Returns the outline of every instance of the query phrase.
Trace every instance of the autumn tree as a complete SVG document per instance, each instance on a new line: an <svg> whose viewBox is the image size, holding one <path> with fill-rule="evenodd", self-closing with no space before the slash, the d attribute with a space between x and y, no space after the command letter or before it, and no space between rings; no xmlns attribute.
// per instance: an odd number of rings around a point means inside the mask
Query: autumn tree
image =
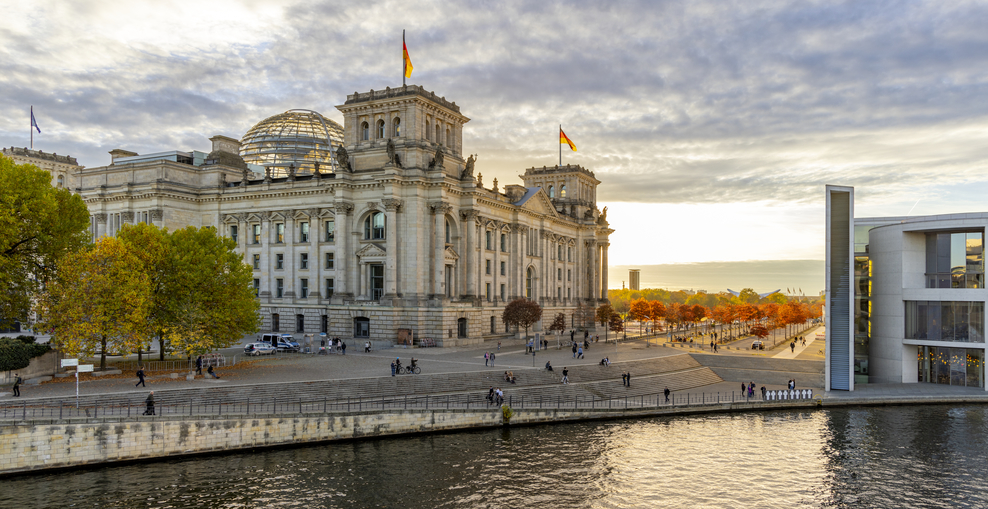
<svg viewBox="0 0 988 509"><path fill-rule="evenodd" d="M173 280L174 271L170 238L167 229L144 223L134 225L124 225L117 236L139 260L141 270L148 279L151 296L146 325L134 338L137 344L138 364L141 364L143 352L150 350L150 343L156 337L159 342L159 358L163 361L166 349L164 330L173 320L168 306L175 289L168 287Z"/></svg>
<svg viewBox="0 0 988 509"><path fill-rule="evenodd" d="M611 315L608 321L608 327L610 331L617 333L624 331L624 323L619 313L615 312L611 314Z"/></svg>
<svg viewBox="0 0 988 509"><path fill-rule="evenodd" d="M751 335L758 337L761 341L769 335L769 331L764 325L760 324L755 324L757 325L752 326L750 330Z"/></svg>
<svg viewBox="0 0 988 509"><path fill-rule="evenodd" d="M651 305L644 299L640 298L630 303L629 316L631 319L639 322L640 336L642 332L642 323L650 317L651 313Z"/></svg>
<svg viewBox="0 0 988 509"><path fill-rule="evenodd" d="M603 327L609 322L611 315L615 313L614 308L610 304L606 303L598 307L596 311L596 321L600 323Z"/></svg>
<svg viewBox="0 0 988 509"><path fill-rule="evenodd" d="M88 243L89 214L82 199L63 188L51 187L51 174L30 164L17 165L11 158L0 155L0 290L0 326L8 325L14 321L26 321L30 311L32 299L56 276L59 259L82 248Z"/></svg>
<svg viewBox="0 0 988 509"><path fill-rule="evenodd" d="M502 321L508 325L513 325L519 328L524 327L526 338L528 335L528 331L529 327L539 321L542 315L542 308L537 302L523 298L519 298L508 303L502 314Z"/></svg>
<svg viewBox="0 0 988 509"><path fill-rule="evenodd" d="M650 302L650 308L649 317L653 323L653 331L655 328L655 322L660 319L663 319L666 315L666 306L660 301L656 300Z"/></svg>
<svg viewBox="0 0 988 509"><path fill-rule="evenodd" d="M65 256L60 263L58 274L38 301L38 312L41 328L52 331L54 344L69 357L100 355L100 368L105 369L107 352L129 351L137 346L135 339L146 325L150 300L150 287L146 276L139 268L139 261L120 240L112 237L102 237L90 248Z"/></svg>
<svg viewBox="0 0 988 509"><path fill-rule="evenodd" d="M566 328L566 324L565 317L564 313L559 312L555 317L552 323L549 328L550 331L555 331L560 335Z"/></svg>

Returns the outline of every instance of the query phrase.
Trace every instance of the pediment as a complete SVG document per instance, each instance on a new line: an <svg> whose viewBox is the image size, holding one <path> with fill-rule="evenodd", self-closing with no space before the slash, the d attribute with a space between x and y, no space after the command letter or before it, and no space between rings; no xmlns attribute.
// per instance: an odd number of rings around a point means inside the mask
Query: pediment
<svg viewBox="0 0 988 509"><path fill-rule="evenodd" d="M522 206L523 209L540 214L556 217L557 213L550 199L544 190L540 189L537 193L525 202Z"/></svg>
<svg viewBox="0 0 988 509"><path fill-rule="evenodd" d="M446 247L444 253L444 261L449 262L454 262L460 259L458 255L452 247Z"/></svg>
<svg viewBox="0 0 988 509"><path fill-rule="evenodd" d="M386 251L375 244L369 244L356 252L356 255L361 258L386 257Z"/></svg>

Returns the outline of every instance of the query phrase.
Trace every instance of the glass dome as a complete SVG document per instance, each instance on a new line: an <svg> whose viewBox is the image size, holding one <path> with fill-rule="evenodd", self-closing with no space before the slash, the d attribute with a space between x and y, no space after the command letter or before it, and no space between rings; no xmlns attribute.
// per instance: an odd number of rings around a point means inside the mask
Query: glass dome
<svg viewBox="0 0 988 509"><path fill-rule="evenodd" d="M336 165L334 156L336 147L343 144L343 128L337 123L324 117L316 111L295 109L270 117L256 124L243 136L240 154L246 163L253 164L272 169L272 177L283 177L288 175L289 169L293 164L297 175L314 173L315 163L319 163L320 171L326 173L335 171Z"/></svg>

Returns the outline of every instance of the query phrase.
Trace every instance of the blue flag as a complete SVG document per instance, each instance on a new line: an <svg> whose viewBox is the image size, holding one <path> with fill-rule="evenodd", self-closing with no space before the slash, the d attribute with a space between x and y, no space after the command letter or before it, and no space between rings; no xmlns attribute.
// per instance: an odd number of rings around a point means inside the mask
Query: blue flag
<svg viewBox="0 0 988 509"><path fill-rule="evenodd" d="M33 106L31 106L31 115L30 113L31 119L31 127L35 128L39 134L40 132L41 134L40 128L39 128L34 115L33 112Z"/></svg>

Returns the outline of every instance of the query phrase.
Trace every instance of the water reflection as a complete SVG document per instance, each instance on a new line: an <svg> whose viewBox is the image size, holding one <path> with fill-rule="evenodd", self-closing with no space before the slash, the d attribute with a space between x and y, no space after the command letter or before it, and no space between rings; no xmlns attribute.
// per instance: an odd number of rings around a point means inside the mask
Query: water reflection
<svg viewBox="0 0 988 509"><path fill-rule="evenodd" d="M164 462L5 480L0 495L1 507L322 507L485 508L546 506L582 508L684 507L933 507L988 506L988 500L978 487L988 471L984 454L987 431L986 407L932 406L683 417L508 429L361 442Z"/></svg>

